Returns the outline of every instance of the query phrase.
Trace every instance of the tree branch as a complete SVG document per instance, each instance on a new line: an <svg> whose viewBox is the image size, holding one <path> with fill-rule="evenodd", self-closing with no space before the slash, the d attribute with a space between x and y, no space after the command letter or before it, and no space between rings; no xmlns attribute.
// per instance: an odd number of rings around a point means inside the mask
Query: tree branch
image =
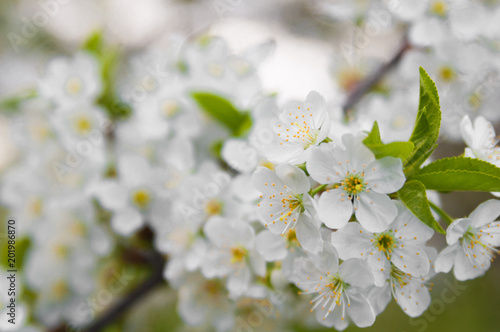
<svg viewBox="0 0 500 332"><path fill-rule="evenodd" d="M122 315L132 306L164 281L163 276L163 270L165 262L162 256L155 252L151 257L151 262L154 267L154 270L151 276L143 283L126 296L117 304L96 320L90 324L82 328L81 331L86 332L95 332L100 331L105 327L117 319Z"/></svg>
<svg viewBox="0 0 500 332"><path fill-rule="evenodd" d="M406 37L405 37L402 44L398 50L388 62L384 64L373 73L365 79L358 84L351 92L348 96L342 108L343 108L344 114L351 110L356 103L386 75L388 71L394 67L399 62L403 55L411 46L408 41Z"/></svg>

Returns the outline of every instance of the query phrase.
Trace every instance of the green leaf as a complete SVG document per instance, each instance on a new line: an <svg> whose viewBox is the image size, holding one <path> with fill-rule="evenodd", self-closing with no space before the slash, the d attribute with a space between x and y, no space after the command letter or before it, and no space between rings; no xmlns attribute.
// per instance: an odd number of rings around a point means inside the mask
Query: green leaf
<svg viewBox="0 0 500 332"><path fill-rule="evenodd" d="M420 67L420 97L417 118L410 140L415 146L413 151L405 163L405 173L407 177L413 174L423 163L430 155L429 151L435 149L439 134L441 119L441 113L438 93L435 84L422 67Z"/></svg>
<svg viewBox="0 0 500 332"><path fill-rule="evenodd" d="M24 265L25 261L26 255L29 251L28 250L30 247L31 243L30 239L26 237L22 237L15 240L15 268L11 269L22 269ZM8 254L8 243L9 237L2 240L3 243L0 247L5 254L0 259L0 265L6 269L10 269L8 258L7 252ZM5 224L5 230L7 227Z"/></svg>
<svg viewBox="0 0 500 332"><path fill-rule="evenodd" d="M442 191L475 191L500 192L500 169L494 165L482 160L464 157L454 157L452 158L446 158L438 160L430 164L423 168L415 175L411 179L417 180L424 184L427 189Z"/></svg>
<svg viewBox="0 0 500 332"><path fill-rule="evenodd" d="M103 88L101 93L97 100L98 104L105 108L110 118L113 119L120 120L128 118L132 112L132 107L122 100L121 100L116 92L116 74L121 55L117 47L106 45L101 31L97 31L92 34L85 42L81 48L95 57L99 63L101 77L103 84Z"/></svg>
<svg viewBox="0 0 500 332"><path fill-rule="evenodd" d="M84 43L82 47L85 51L89 52L96 55L100 55L101 54L104 47L104 43L103 38L102 31L96 31L90 35Z"/></svg>
<svg viewBox="0 0 500 332"><path fill-rule="evenodd" d="M224 98L214 94L205 92L193 92L192 96L201 108L203 110L214 119L229 129L233 136L241 136L248 131L252 124L252 121L248 112L242 112L236 109L231 102Z"/></svg>
<svg viewBox="0 0 500 332"><path fill-rule="evenodd" d="M414 180L410 181L407 181L403 187L403 188L398 191L398 197L409 210L420 220L426 225L443 234L445 234L444 230L434 218L430 209L429 202L426 195L426 188L421 182Z"/></svg>
<svg viewBox="0 0 500 332"><path fill-rule="evenodd" d="M0 101L0 111L9 114L13 114L20 110L21 106L24 102L37 96L37 91L29 89L29 90L24 91L15 95L4 99Z"/></svg>
<svg viewBox="0 0 500 332"><path fill-rule="evenodd" d="M379 129L377 121L376 123L375 121L372 130L363 142L374 154L377 159L379 159L388 156L399 158L404 162L409 156L412 152L414 148L414 144L411 142L394 142L387 144L382 143Z"/></svg>

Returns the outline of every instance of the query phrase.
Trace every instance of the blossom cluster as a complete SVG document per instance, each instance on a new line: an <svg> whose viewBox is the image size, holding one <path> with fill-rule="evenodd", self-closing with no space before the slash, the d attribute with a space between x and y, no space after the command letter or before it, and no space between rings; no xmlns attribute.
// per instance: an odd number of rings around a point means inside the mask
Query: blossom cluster
<svg viewBox="0 0 500 332"><path fill-rule="evenodd" d="M29 240L24 266L23 286L39 295L34 299L26 298L26 317L34 317L50 328L65 322L78 327L89 323L84 304L109 278L108 258L122 246L134 244L144 232L152 233L152 247L167 259L162 277L177 291L177 312L187 325L212 327L219 331L231 331L248 322L255 306L273 307L273 313L260 322L262 330L286 331L299 314L309 325L319 324L343 331L350 323L360 327L370 327L393 298L409 317L418 317L429 307L431 279L438 273L452 271L458 280L469 280L485 274L500 245L500 200L492 199L480 204L468 217L454 220L446 229L446 247L440 252L427 244L438 229L418 218L398 192L409 182L404 159L396 156L379 156L368 146L366 126L339 120L342 110L313 90L302 101L279 102L276 96L263 93L258 73L259 65L272 53L273 42L261 44L235 55L221 38L206 38L186 43L180 50L175 42L162 54L153 49L130 60L115 87L120 103L107 103L105 98L110 86L103 74L103 60L88 51L51 61L33 96L20 102L19 110L10 116L12 137L19 149L17 161L3 176L0 196L2 204L20 220L19 237ZM500 152L492 124L480 115L472 121L467 115L459 122L467 159L478 159L492 167L500 167ZM396 135L381 124L387 142L412 136L413 120ZM429 19L439 25L440 7L436 3ZM119 117L115 111L123 104L131 107L132 113ZM161 63L156 75L151 75L146 63ZM438 196L428 192L429 198L441 213ZM37 326L26 326L26 331L36 330ZM385 108L374 102L369 107Z"/></svg>

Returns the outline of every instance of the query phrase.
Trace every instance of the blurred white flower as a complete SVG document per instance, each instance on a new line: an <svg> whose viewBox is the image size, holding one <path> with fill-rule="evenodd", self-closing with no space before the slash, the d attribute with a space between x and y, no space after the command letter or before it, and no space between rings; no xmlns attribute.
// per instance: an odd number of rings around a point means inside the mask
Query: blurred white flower
<svg viewBox="0 0 500 332"><path fill-rule="evenodd" d="M495 248L500 247L500 221L494 221L500 214L500 200L489 200L479 205L467 218L456 219L447 229L446 241L448 245L444 250L440 252L436 262L435 272L449 272L452 268L456 279L461 281L476 278L483 275L489 268L498 250Z"/></svg>

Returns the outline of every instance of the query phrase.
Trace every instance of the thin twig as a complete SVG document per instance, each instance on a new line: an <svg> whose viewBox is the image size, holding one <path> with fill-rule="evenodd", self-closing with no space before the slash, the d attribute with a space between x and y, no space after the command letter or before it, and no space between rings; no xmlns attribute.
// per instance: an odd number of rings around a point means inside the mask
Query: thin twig
<svg viewBox="0 0 500 332"><path fill-rule="evenodd" d="M117 319L122 315L132 306L164 281L163 276L163 268L165 263L163 257L157 253L155 253L151 258L151 262L154 267L154 270L151 276L142 284L135 289L125 297L115 306L110 309L103 315L95 321L82 329L83 332L95 332L100 331L105 327Z"/></svg>
<svg viewBox="0 0 500 332"><path fill-rule="evenodd" d="M380 67L372 74L358 84L351 92L348 96L342 108L345 114L371 89L386 75L388 71L394 67L400 60L402 56L411 46L408 41L406 37L405 37L402 44L398 50L388 62L384 64Z"/></svg>

